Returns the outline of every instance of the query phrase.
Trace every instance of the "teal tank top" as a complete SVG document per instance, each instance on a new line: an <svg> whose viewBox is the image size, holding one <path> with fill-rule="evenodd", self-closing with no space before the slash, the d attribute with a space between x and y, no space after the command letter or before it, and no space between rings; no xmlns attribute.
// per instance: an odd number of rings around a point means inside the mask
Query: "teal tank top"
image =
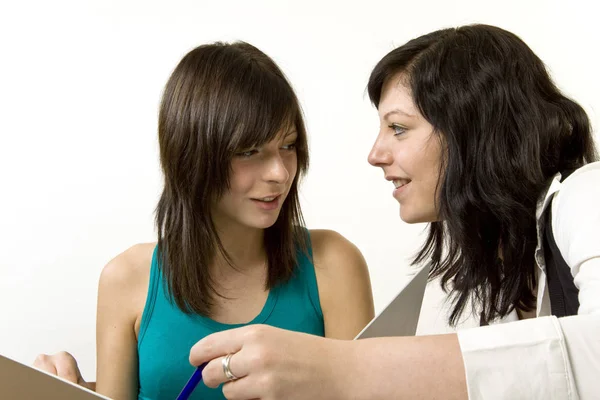
<svg viewBox="0 0 600 400"><path fill-rule="evenodd" d="M314 266L303 253L299 251L299 265L292 278L287 282L271 289L261 312L249 324L224 324L196 314L185 314L169 298L159 263L155 247L151 265L148 294L142 316L138 340L139 400L160 399L175 400L195 369L189 362L189 351L196 342L212 333L252 324L266 324L285 329L324 336L324 324L319 298ZM190 398L198 400L224 400L221 387L211 390L201 381Z"/></svg>

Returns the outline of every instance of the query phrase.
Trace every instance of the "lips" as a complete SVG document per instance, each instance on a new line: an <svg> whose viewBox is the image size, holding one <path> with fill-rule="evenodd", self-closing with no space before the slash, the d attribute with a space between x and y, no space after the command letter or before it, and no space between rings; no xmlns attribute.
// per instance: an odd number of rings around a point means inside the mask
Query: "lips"
<svg viewBox="0 0 600 400"><path fill-rule="evenodd" d="M408 179L395 179L394 178L393 183L396 189L400 188L406 185L412 181Z"/></svg>
<svg viewBox="0 0 600 400"><path fill-rule="evenodd" d="M276 195L272 195L259 198L252 198L252 200L257 201L268 203L273 202L273 201L278 199L281 195L282 194L274 194Z"/></svg>
<svg viewBox="0 0 600 400"><path fill-rule="evenodd" d="M405 192L406 191L408 186L410 185L411 181L410 179L394 179L393 181L395 189L394 190L392 194L395 199L400 202L401 202Z"/></svg>
<svg viewBox="0 0 600 400"><path fill-rule="evenodd" d="M273 211L278 209L279 207L282 196L281 194L276 194L258 198L251 198L252 202L261 210L266 211Z"/></svg>

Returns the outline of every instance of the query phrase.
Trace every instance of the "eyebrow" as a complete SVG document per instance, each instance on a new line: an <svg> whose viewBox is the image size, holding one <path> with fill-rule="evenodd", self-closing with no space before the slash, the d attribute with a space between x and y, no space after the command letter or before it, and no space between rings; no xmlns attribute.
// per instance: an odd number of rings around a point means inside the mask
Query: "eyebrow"
<svg viewBox="0 0 600 400"><path fill-rule="evenodd" d="M411 114L410 114L402 110L397 108L388 112L384 115L383 119L387 119L390 116L396 114L403 115L410 118L414 118L416 116Z"/></svg>

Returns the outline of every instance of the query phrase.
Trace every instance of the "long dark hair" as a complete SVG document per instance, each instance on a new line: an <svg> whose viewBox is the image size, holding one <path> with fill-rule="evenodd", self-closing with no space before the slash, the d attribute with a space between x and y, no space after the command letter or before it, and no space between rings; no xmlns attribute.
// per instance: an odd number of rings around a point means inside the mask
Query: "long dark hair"
<svg viewBox="0 0 600 400"><path fill-rule="evenodd" d="M448 321L455 326L470 299L474 308L481 306L481 322L486 323L507 315L516 307L523 310L533 310L536 298L533 292L536 282L534 255L537 243L536 222L536 206L550 179L558 172L574 169L597 159L588 117L582 107L562 94L552 81L543 63L518 36L497 27L482 25L471 25L452 29L439 30L412 40L387 54L372 71L368 86L368 93L373 104L378 107L384 82L399 73L404 73L415 103L422 115L434 128L447 153L440 162L440 179L436 193L440 220L430 224L428 238L412 263L430 262L432 278L441 276L443 288L452 291L453 309Z"/></svg>
<svg viewBox="0 0 600 400"><path fill-rule="evenodd" d="M215 295L219 295L207 268L218 252L231 261L219 238L211 216L212 205L228 189L231 161L235 153L243 149L261 145L274 139L281 130L293 126L299 135L296 144L298 170L276 223L264 231L265 245L268 260L267 289L290 278L297 264L297 249L306 249L306 234L298 197L298 181L308 168L308 150L306 130L298 100L292 88L282 72L271 58L252 45L242 42L228 44L221 42L197 47L184 56L173 72L165 87L160 107L158 131L161 164L164 175L164 188L156 210L156 224L158 232L158 248L161 264L170 295L182 311L209 316Z"/></svg>

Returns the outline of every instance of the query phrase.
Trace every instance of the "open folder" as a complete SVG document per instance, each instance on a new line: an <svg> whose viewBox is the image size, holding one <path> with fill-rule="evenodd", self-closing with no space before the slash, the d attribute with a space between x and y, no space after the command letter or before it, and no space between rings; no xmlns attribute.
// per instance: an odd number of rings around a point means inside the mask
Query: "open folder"
<svg viewBox="0 0 600 400"><path fill-rule="evenodd" d="M63 400L86 400L109 399L85 388L55 376L0 355L0 398L10 400L58 399Z"/></svg>
<svg viewBox="0 0 600 400"><path fill-rule="evenodd" d="M401 336L415 336L425 290L428 278L429 267L425 266L407 281L405 285L385 308L354 338L359 339L378 337Z"/></svg>

